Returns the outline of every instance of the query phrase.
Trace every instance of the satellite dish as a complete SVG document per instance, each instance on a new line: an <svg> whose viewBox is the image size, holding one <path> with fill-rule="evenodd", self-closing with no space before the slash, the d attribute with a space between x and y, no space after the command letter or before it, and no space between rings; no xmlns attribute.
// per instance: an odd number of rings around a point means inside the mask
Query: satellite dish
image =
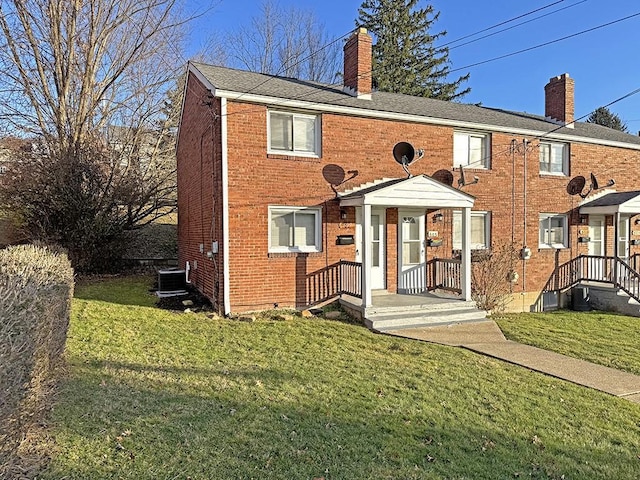
<svg viewBox="0 0 640 480"><path fill-rule="evenodd" d="M577 176L572 178L567 185L566 189L568 194L572 196L581 194L586 184L586 180L584 176Z"/></svg>
<svg viewBox="0 0 640 480"><path fill-rule="evenodd" d="M593 190L595 190L599 189L599 186L596 178L594 174L592 173L590 174L591 182L591 186Z"/></svg>
<svg viewBox="0 0 640 480"><path fill-rule="evenodd" d="M436 180L444 184L449 186L453 186L454 178L453 173L446 169L442 169L435 172L431 177Z"/></svg>
<svg viewBox="0 0 640 480"><path fill-rule="evenodd" d="M399 142L394 146L393 150L393 154L395 161L402 165L406 166L410 164L413 160L415 156L415 150L413 146L409 143L405 142Z"/></svg>

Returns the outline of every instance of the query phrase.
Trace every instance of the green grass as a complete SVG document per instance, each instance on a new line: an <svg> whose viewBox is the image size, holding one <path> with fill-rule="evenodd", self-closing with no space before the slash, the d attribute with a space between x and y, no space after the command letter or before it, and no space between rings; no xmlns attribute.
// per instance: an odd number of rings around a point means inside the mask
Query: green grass
<svg viewBox="0 0 640 480"><path fill-rule="evenodd" d="M52 459L43 479L449 479L636 479L640 470L640 405L583 388L463 350L374 334L357 325L320 319L264 320L251 323L209 318L201 314L179 314L151 308L144 282L115 279L77 288L67 354L70 367L51 420Z"/></svg>
<svg viewBox="0 0 640 480"><path fill-rule="evenodd" d="M623 370L640 375L640 318L626 316L612 313L596 312L557 311L537 314L533 313L505 315L495 319L508 339L528 344L610 367Z"/></svg>

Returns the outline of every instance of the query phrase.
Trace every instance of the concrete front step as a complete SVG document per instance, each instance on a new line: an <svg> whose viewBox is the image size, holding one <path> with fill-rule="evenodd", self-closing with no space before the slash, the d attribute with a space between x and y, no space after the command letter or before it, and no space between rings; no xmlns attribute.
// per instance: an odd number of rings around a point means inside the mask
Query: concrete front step
<svg viewBox="0 0 640 480"><path fill-rule="evenodd" d="M407 328L414 328L423 326L461 322L478 321L482 320L486 318L486 312L475 308L460 306L458 302L457 308L453 309L429 309L421 311L410 311L369 315L365 317L365 325L369 328L376 331L396 330Z"/></svg>
<svg viewBox="0 0 640 480"><path fill-rule="evenodd" d="M589 304L596 309L606 311L614 311L626 315L640 317L640 306L636 300L631 297L622 290L608 285L588 285L589 299Z"/></svg>

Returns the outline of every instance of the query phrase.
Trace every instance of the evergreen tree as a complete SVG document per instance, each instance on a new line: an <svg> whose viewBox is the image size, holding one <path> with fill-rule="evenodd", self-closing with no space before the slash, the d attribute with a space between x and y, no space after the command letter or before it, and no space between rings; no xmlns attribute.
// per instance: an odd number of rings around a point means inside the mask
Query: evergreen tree
<svg viewBox="0 0 640 480"><path fill-rule="evenodd" d="M372 68L374 86L377 90L448 100L457 100L469 92L471 88L461 89L461 85L469 79L469 74L460 77L451 83L446 81L449 71L448 48L435 47L434 43L446 35L446 30L435 34L429 32L440 15L429 5L423 8L418 8L419 0L364 0L359 9L358 25L367 28L374 36Z"/></svg>
<svg viewBox="0 0 640 480"><path fill-rule="evenodd" d="M600 107L590 114L586 121L589 123L593 123L604 126L624 132L628 132L627 126L620 118L617 114L613 113L606 107Z"/></svg>

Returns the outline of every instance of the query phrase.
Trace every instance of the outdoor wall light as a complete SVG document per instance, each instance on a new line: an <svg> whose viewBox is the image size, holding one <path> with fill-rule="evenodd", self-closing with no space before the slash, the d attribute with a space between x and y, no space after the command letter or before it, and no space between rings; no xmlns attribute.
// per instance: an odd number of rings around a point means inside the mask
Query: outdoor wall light
<svg viewBox="0 0 640 480"><path fill-rule="evenodd" d="M444 215L441 213L435 213L432 218L434 223L438 223L443 221Z"/></svg>
<svg viewBox="0 0 640 480"><path fill-rule="evenodd" d="M340 209L340 217L343 221L344 220L347 218L347 213L345 209Z"/></svg>

